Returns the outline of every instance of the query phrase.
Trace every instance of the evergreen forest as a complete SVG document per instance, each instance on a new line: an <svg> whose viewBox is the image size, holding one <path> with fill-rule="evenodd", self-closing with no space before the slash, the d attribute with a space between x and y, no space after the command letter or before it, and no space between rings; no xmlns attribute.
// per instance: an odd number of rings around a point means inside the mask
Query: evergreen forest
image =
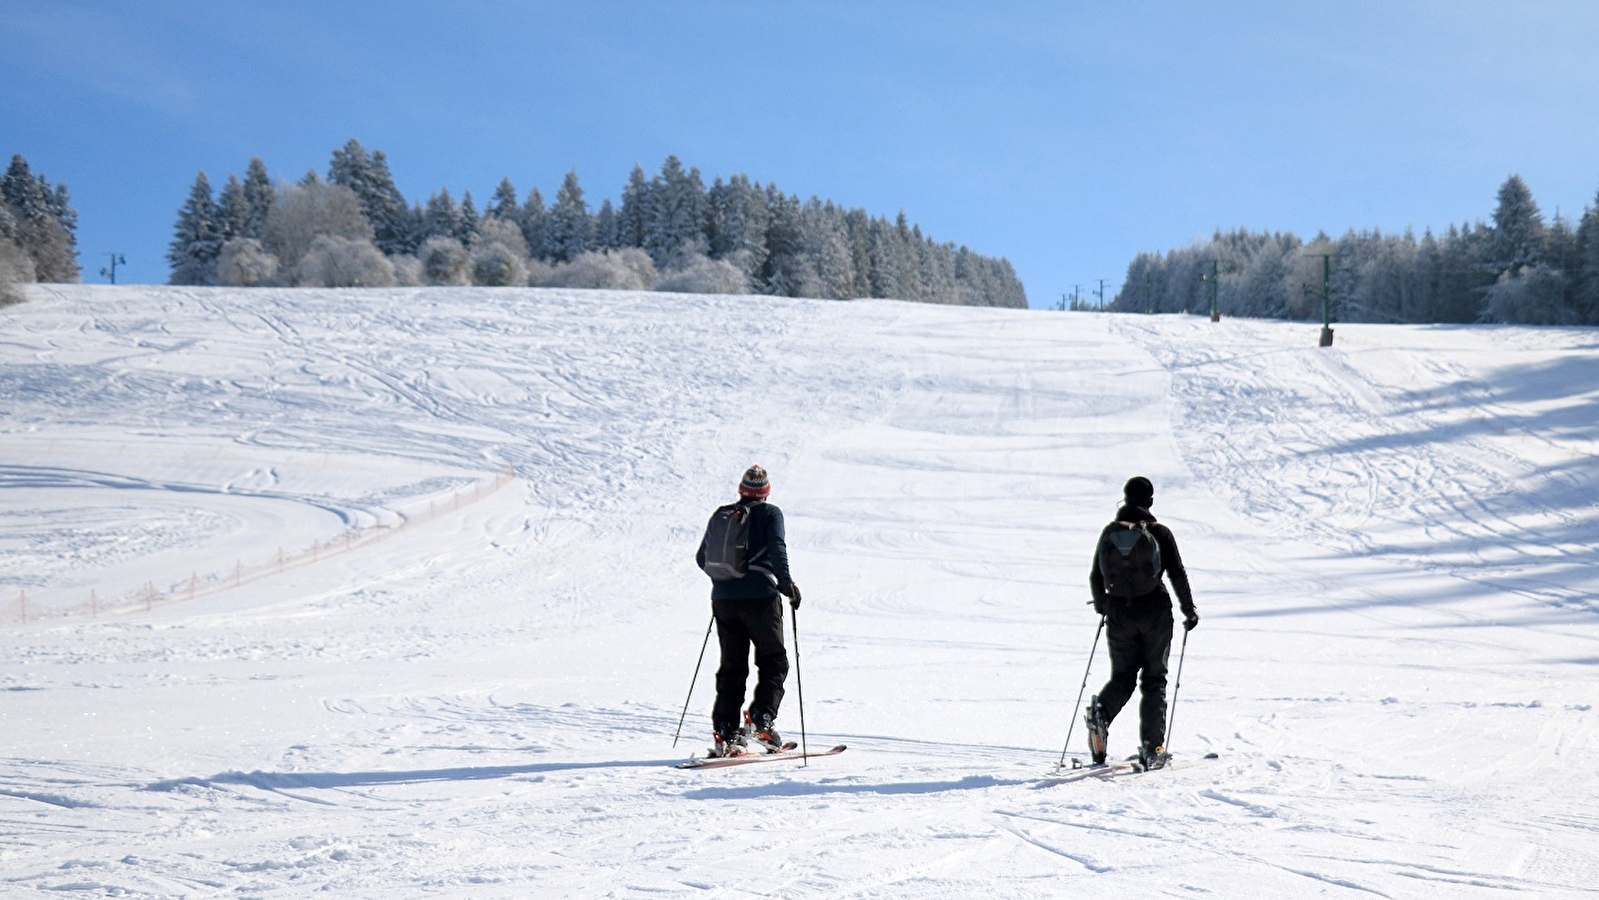
<svg viewBox="0 0 1599 900"><path fill-rule="evenodd" d="M19 300L13 286L27 282L77 282L80 277L76 244L77 213L73 210L66 186L52 186L46 178L33 172L24 157L15 154L0 180L0 304Z"/></svg>
<svg viewBox="0 0 1599 900"><path fill-rule="evenodd" d="M1441 323L1599 324L1599 200L1585 211L1575 228L1559 215L1546 223L1524 179L1512 174L1500 187L1491 222L1451 226L1444 235L1384 234L1379 231L1349 232L1335 240L1322 233L1307 243L1291 233L1218 231L1210 240L1167 253L1142 253L1129 264L1125 283L1110 308L1123 312L1211 312L1212 301L1223 315L1358 322Z"/></svg>
<svg viewBox="0 0 1599 900"><path fill-rule="evenodd" d="M172 284L347 286L423 285L552 286L715 293L750 293L831 299L892 298L947 304L1026 307L1026 294L1010 263L927 237L901 213L893 222L813 197L807 201L739 174L706 186L700 172L671 155L651 178L636 164L615 205L607 198L593 208L575 171L568 172L551 203L535 187L523 197L506 177L481 209L469 190L457 200L446 187L419 203L408 202L395 185L386 156L353 140L334 151L325 176L313 170L296 183L274 183L260 158L252 159L242 179L232 174L218 191L201 171L179 211L168 256Z"/></svg>

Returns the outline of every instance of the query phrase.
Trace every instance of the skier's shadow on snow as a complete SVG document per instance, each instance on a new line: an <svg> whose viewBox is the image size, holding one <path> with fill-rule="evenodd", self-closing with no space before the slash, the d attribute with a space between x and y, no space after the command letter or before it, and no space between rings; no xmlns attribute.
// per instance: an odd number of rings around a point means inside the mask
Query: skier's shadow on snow
<svg viewBox="0 0 1599 900"><path fill-rule="evenodd" d="M645 760L568 763L557 762L499 766L461 767L409 771L330 773L226 772L206 778L184 778L158 782L147 786L145 790L165 792L185 787L212 788L230 786L245 786L271 791L318 789L332 790L407 784L491 780L571 770L625 768L659 768L669 766L671 761Z"/></svg>
<svg viewBox="0 0 1599 900"><path fill-rule="evenodd" d="M688 791L681 795L684 799L703 800L716 800L751 799L775 796L812 796L830 794L866 794L899 795L933 794L967 790L981 790L999 787L1036 784L1038 779L1005 779L988 776L970 776L951 781L878 783L812 782L782 782L771 784L721 788L711 787Z"/></svg>

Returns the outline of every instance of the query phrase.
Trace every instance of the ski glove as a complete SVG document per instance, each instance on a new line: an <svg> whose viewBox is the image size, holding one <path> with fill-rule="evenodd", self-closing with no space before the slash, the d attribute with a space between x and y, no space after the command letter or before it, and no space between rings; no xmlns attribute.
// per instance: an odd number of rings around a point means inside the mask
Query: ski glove
<svg viewBox="0 0 1599 900"><path fill-rule="evenodd" d="M779 589L781 593L790 598L790 605L793 610L797 611L801 603L801 594L797 584L790 582L785 590L783 587Z"/></svg>
<svg viewBox="0 0 1599 900"><path fill-rule="evenodd" d="M1183 626L1185 631L1191 631L1199 624L1199 616L1196 611L1189 611L1186 615L1183 621Z"/></svg>

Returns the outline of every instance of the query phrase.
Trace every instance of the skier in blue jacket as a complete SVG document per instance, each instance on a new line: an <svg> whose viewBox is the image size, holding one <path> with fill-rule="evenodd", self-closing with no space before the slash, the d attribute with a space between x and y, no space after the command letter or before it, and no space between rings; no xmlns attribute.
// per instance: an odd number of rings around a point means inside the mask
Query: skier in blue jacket
<svg viewBox="0 0 1599 900"><path fill-rule="evenodd" d="M712 582L712 608L722 658L716 676L716 697L712 712L715 757L737 755L747 746L745 724L740 722L752 648L759 675L747 714L748 734L770 751L784 745L774 725L782 699L789 666L783 635L782 595L796 611L802 595L790 576L782 510L767 501L771 486L766 470L756 464L746 471L738 487L739 505L747 519L746 567L743 576ZM698 567L707 571L708 544L703 539L695 556Z"/></svg>

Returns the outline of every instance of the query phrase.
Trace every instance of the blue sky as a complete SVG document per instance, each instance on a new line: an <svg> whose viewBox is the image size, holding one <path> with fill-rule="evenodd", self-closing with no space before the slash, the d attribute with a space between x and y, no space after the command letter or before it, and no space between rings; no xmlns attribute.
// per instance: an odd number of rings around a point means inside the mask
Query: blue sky
<svg viewBox="0 0 1599 900"><path fill-rule="evenodd" d="M577 169L591 203L618 196L635 161L653 174L669 153L711 177L736 173L886 217L903 210L930 235L1013 260L1034 306L1048 306L1078 285L1114 292L1133 254L1188 245L1221 226L1298 232L1425 229L1488 218L1498 186L1513 171L1524 176L1547 215L1578 216L1599 189L1599 2L1193 2L1055 3L374 2L276 0L271 4L9 0L0 16L0 154L23 153L35 170L72 191L86 281L97 281L108 251L128 256L119 282L164 282L173 218L198 170L219 184L259 155L276 179L296 180L351 137L388 154L399 187L414 202L443 187L485 201L503 176L552 198L566 170Z"/></svg>

